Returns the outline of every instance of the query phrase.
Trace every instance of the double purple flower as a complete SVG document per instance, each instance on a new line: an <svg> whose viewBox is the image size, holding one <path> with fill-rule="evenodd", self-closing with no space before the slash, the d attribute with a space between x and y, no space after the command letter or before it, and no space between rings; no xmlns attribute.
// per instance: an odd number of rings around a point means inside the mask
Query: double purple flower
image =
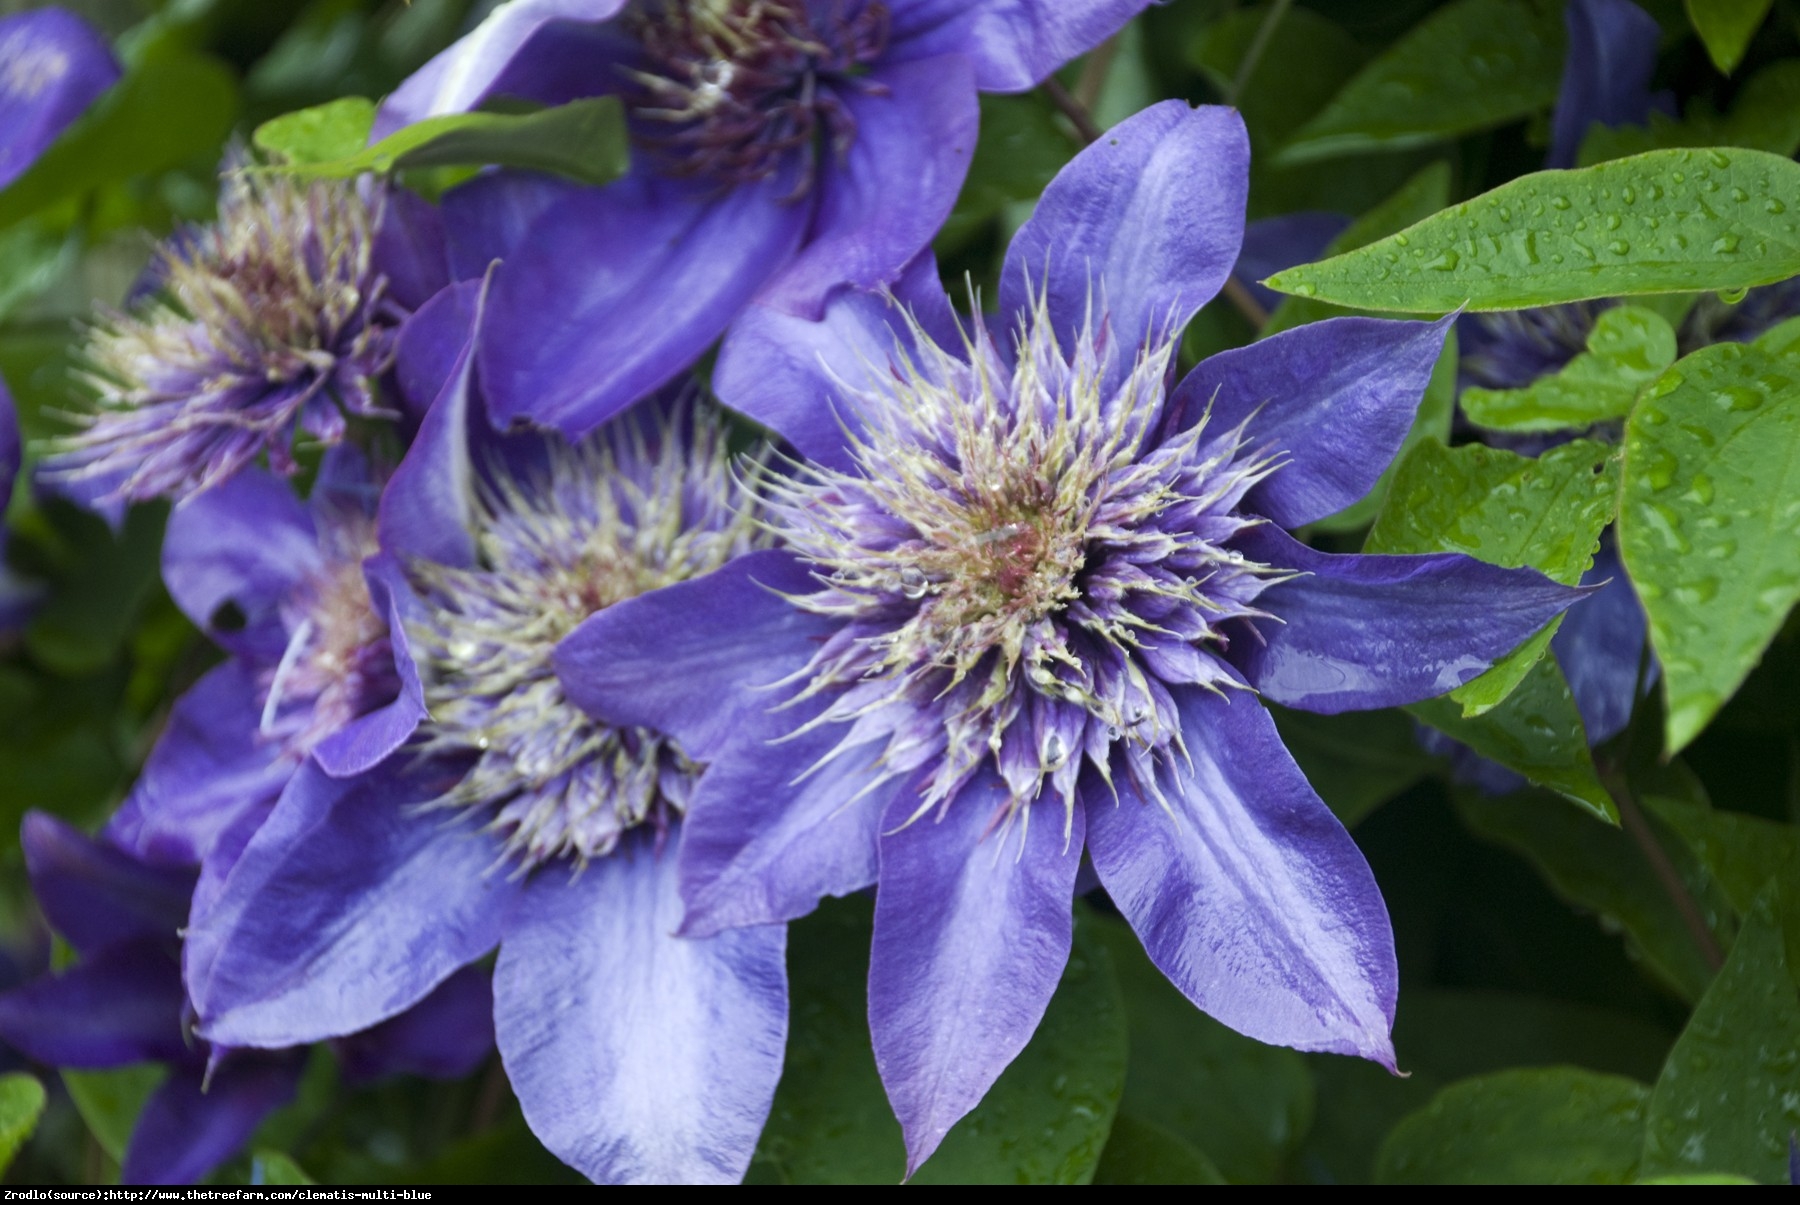
<svg viewBox="0 0 1800 1205"><path fill-rule="evenodd" d="M0 18L0 188L20 177L87 108L119 78L120 68L103 38L80 18L61 8L47 7Z"/></svg>

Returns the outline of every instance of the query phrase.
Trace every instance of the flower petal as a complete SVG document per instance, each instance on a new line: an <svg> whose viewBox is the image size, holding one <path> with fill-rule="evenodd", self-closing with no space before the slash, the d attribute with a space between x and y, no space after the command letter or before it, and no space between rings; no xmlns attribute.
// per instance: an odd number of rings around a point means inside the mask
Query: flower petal
<svg viewBox="0 0 1800 1205"><path fill-rule="evenodd" d="M970 782L944 812L912 820L919 798L908 791L893 799L884 816L869 978L869 1012L876 1063L905 1136L909 1176L931 1155L952 1126L973 1108L1034 1034L1066 965L1073 934L1072 897L1083 844L1083 816L1077 809L1065 833L1065 813L1055 802L1040 803L996 828L1010 791L990 767Z"/></svg>
<svg viewBox="0 0 1800 1205"><path fill-rule="evenodd" d="M1402 705L1441 695L1476 677L1589 591L1562 586L1532 569L1506 569L1454 553L1422 555L1335 555L1315 551L1266 524L1241 533L1235 545L1253 560L1300 571L1304 575L1268 588L1256 602L1280 622L1259 624L1254 635L1233 640L1229 656L1254 688L1277 703L1327 714Z"/></svg>
<svg viewBox="0 0 1800 1205"><path fill-rule="evenodd" d="M805 249L766 286L758 301L775 309L816 320L830 291L841 285L870 290L893 283L929 243L950 213L967 172L978 133L979 115L972 63L960 53L927 60L881 67L838 94L857 131L843 158L818 174L819 202Z"/></svg>
<svg viewBox="0 0 1800 1205"><path fill-rule="evenodd" d="M458 1079L473 1072L494 1049L494 1003L489 971L472 966L460 969L437 986L426 998L400 1015L360 1033L332 1042L347 1081L363 1083L404 1074L436 1079Z"/></svg>
<svg viewBox="0 0 1800 1205"><path fill-rule="evenodd" d="M396 349L395 378L408 415L420 421L457 372L462 353L471 341L481 288L479 280L464 280L438 293L409 318L401 330Z"/></svg>
<svg viewBox="0 0 1800 1205"><path fill-rule="evenodd" d="M778 433L811 461L842 471L852 468L845 430L860 428L859 417L843 402L844 386L856 388L876 374L897 374L901 357L911 353L914 341L896 302L907 309L939 346L960 347L955 317L938 278L935 259L928 249L905 268L887 295L846 289L830 298L817 322L755 304L733 323L724 340L714 372L713 386L721 402Z"/></svg>
<svg viewBox="0 0 1800 1205"><path fill-rule="evenodd" d="M1394 458L1411 426L1454 315L1433 323L1345 317L1307 324L1208 358L1187 375L1171 396L1169 411L1185 424L1198 421L1210 405L1209 430L1222 437L1247 420L1249 445L1283 453L1285 464L1249 493L1244 506L1290 529L1330 515L1361 499Z"/></svg>
<svg viewBox="0 0 1800 1205"><path fill-rule="evenodd" d="M0 188L15 180L104 92L119 78L120 68L102 35L75 15L61 8L46 7L0 19L0 60L7 68L0 80Z"/></svg>
<svg viewBox="0 0 1800 1205"><path fill-rule="evenodd" d="M398 564L389 553L373 557L365 569L373 606L386 616L392 654L401 689L391 702L356 719L318 744L312 754L319 767L332 777L345 778L371 770L405 744L428 715L417 667L412 657L406 631L409 604L415 601Z"/></svg>
<svg viewBox="0 0 1800 1205"><path fill-rule="evenodd" d="M1571 609L1550 644L1569 684L1591 745L1597 745L1621 733L1629 722L1640 686L1640 673L1647 631L1645 614L1628 579L1612 539L1603 540L1590 569L1582 576L1583 585L1597 587L1582 605ZM1646 689L1655 679L1654 663L1642 683Z"/></svg>
<svg viewBox="0 0 1800 1205"><path fill-rule="evenodd" d="M582 187L563 178L530 172L501 172L480 175L445 194L442 204L453 275L461 282L484 276L494 261L510 257L524 242L536 221L553 205Z"/></svg>
<svg viewBox="0 0 1800 1205"><path fill-rule="evenodd" d="M535 878L503 943L495 974L496 1018L501 1055L532 1130L560 1158L601 1183L735 1183L747 1169L780 1076L787 1024L784 927L765 926L693 941L670 936L681 912L672 859L641 837L571 877L552 869Z"/></svg>
<svg viewBox="0 0 1800 1205"><path fill-rule="evenodd" d="M151 865L110 843L91 838L56 817L33 810L23 820L20 839L34 896L49 925L77 950L86 953L132 939L172 942L186 917L196 875L186 866Z"/></svg>
<svg viewBox="0 0 1800 1205"><path fill-rule="evenodd" d="M481 400L476 396L473 335L469 342L463 346L438 397L432 403L413 442L390 479L379 506L377 525L381 548L395 557L424 559L451 566L474 565L476 557L473 533L474 473L470 450L471 424L477 420ZM478 302L476 322L482 311Z"/></svg>
<svg viewBox="0 0 1800 1205"><path fill-rule="evenodd" d="M1149 0L896 0L891 5L890 58L904 60L950 53L967 54L976 64L978 86L985 91L1018 92L1032 88L1057 67L1097 46L1148 5Z"/></svg>
<svg viewBox="0 0 1800 1205"><path fill-rule="evenodd" d="M1014 237L1005 258L1000 287L1000 328L1011 328L1035 295L1047 291L1049 311L1067 348L1093 306L1098 318L1102 309L1120 349L1112 370L1121 379L1146 340L1173 335L1223 284L1238 256L1244 228L1249 149L1244 123L1235 110L1217 106L1191 107L1174 99L1151 106L1118 125L1069 163L1045 190L1033 214Z"/></svg>
<svg viewBox="0 0 1800 1205"><path fill-rule="evenodd" d="M1391 927L1373 876L1348 834L1306 781L1282 743L1266 710L1248 693L1232 692L1223 697L1191 688L1177 688L1183 736L1192 763L1165 792L1171 811L1144 797L1121 775L1117 800L1102 787L1089 791L1086 804L1089 853L1099 877L1154 961L1187 997L1215 1019L1258 1040L1307 1050L1361 1055L1394 1069L1391 1030L1398 987Z"/></svg>
<svg viewBox="0 0 1800 1205"><path fill-rule="evenodd" d="M1651 110L1650 80L1656 64L1661 29L1655 19L1629 0L1571 0L1564 12L1569 41L1560 90L1552 119L1551 149L1544 165L1548 168L1574 168L1581 142L1593 124L1609 127L1645 123Z"/></svg>
<svg viewBox="0 0 1800 1205"><path fill-rule="evenodd" d="M372 249L373 263L385 279L387 296L407 311L414 311L451 283L443 217L438 207L409 191L395 185L383 195Z"/></svg>
<svg viewBox="0 0 1800 1205"><path fill-rule="evenodd" d="M137 1062L179 1059L189 1055L181 1024L185 997L171 940L166 950L148 941L127 941L85 958L60 974L42 976L0 996L0 1037L33 1060L52 1066L91 1069L111 1068Z"/></svg>
<svg viewBox="0 0 1800 1205"><path fill-rule="evenodd" d="M121 1181L130 1184L192 1184L237 1153L267 1117L294 1097L305 1062L304 1052L237 1051L233 1052L209 1074L199 1062L177 1066L147 1100L137 1122L121 1168Z"/></svg>
<svg viewBox="0 0 1800 1205"><path fill-rule="evenodd" d="M271 816L251 841L213 906L189 931L184 955L187 982L207 1040L228 1045L286 1046L356 1032L396 1015L420 1000L456 969L494 947L519 884L494 871L498 848L488 834L420 808L456 781L440 762L407 763L350 780L333 780L309 764L301 769Z"/></svg>
<svg viewBox="0 0 1800 1205"><path fill-rule="evenodd" d="M810 206L785 200L790 182L776 177L715 196L641 172L604 188L579 192L551 207L533 227L528 241L496 270L479 341L482 382L494 424L502 430L518 420L556 428L573 440L689 368L776 269L789 260L809 223Z"/></svg>

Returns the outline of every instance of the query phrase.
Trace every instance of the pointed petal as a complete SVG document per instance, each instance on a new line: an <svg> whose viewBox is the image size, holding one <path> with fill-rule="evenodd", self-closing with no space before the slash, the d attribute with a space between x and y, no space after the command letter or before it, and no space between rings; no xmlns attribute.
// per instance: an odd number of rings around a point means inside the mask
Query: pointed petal
<svg viewBox="0 0 1800 1205"><path fill-rule="evenodd" d="M1032 216L1014 237L1005 258L1000 287L1000 328L1010 329L1037 293L1048 291L1050 311L1065 346L1085 321L1091 297L1096 319L1103 309L1120 352L1112 370L1122 376L1148 338L1173 336L1223 284L1237 258L1242 240L1248 177L1248 139L1242 120L1234 110L1211 105L1192 110L1184 101L1172 100L1153 105L1114 127L1103 139L1082 151L1046 188Z"/></svg>
<svg viewBox="0 0 1800 1205"><path fill-rule="evenodd" d="M459 359L471 340L481 287L480 280L464 280L438 293L413 314L402 327L396 350L395 379L408 414L421 421L459 368Z"/></svg>
<svg viewBox="0 0 1800 1205"><path fill-rule="evenodd" d="M189 1054L181 1023L185 999L172 940L163 948L148 941L128 941L85 958L61 974L41 976L22 987L0 995L0 1037L33 1060L52 1066L92 1069L117 1067L136 1062L181 1059Z"/></svg>
<svg viewBox="0 0 1800 1205"><path fill-rule="evenodd" d="M3 379L0 379L0 499L10 500L15 479L22 462L22 440L14 401Z"/></svg>
<svg viewBox="0 0 1800 1205"><path fill-rule="evenodd" d="M519 420L556 428L572 440L687 370L773 273L791 257L808 223L811 206L784 199L791 185L777 177L714 196L642 173L597 190L584 190L555 205L533 226L530 239L497 269L478 341L483 386L495 426L502 429Z"/></svg>
<svg viewBox="0 0 1800 1205"><path fill-rule="evenodd" d="M1593 124L1612 127L1645 123L1651 110L1650 80L1656 64L1661 29L1655 19L1629 0L1571 0L1564 12L1569 41L1562 80L1552 120L1552 147L1544 165L1548 168L1574 168L1581 142Z"/></svg>
<svg viewBox="0 0 1800 1205"><path fill-rule="evenodd" d="M670 935L681 913L672 860L638 838L571 878L553 869L536 877L504 941L495 974L496 1018L501 1054L532 1131L560 1158L600 1183L736 1183L747 1169L780 1076L787 1023L784 927L765 926L693 941Z"/></svg>
<svg viewBox="0 0 1800 1205"><path fill-rule="evenodd" d="M1441 695L1476 677L1588 592L1563 586L1532 569L1505 569L1455 553L1420 555L1336 555L1314 551L1270 525L1237 536L1237 546L1251 559L1301 571L1305 575L1268 588L1256 602L1281 622L1259 624L1254 635L1233 640L1229 657L1258 692L1279 703L1326 714L1398 706Z"/></svg>
<svg viewBox="0 0 1800 1205"><path fill-rule="evenodd" d="M906 824L919 802L909 792L892 801L884 818L869 978L869 1016L877 1066L905 1136L909 1176L933 1153L950 1128L973 1108L1035 1033L1060 978L1073 941L1072 898L1083 842L1083 817L1078 809L1065 836L1065 812L1054 802L1040 802L1004 827L993 828L1009 792L999 775L987 768L964 789L941 819L935 813Z"/></svg>
<svg viewBox="0 0 1800 1205"><path fill-rule="evenodd" d="M1284 452L1285 465L1251 490L1244 505L1289 529L1328 516L1361 499L1393 460L1411 426L1454 315L1433 323L1352 317L1329 319L1287 330L1249 346L1218 353L1197 366L1176 388L1169 405L1184 423L1197 422L1211 404L1209 430L1224 435L1250 419L1246 440L1253 447Z"/></svg>
<svg viewBox="0 0 1800 1205"><path fill-rule="evenodd" d="M956 321L938 278L936 260L928 250L906 267L891 289L892 299L879 293L845 290L831 297L818 321L794 316L757 303L734 322L724 341L714 371L713 386L721 402L780 434L809 460L841 471L852 468L845 431L860 428L859 416L843 402L844 385L859 389L873 374L894 375L915 344L896 303L906 308L941 347L960 347Z"/></svg>
<svg viewBox="0 0 1800 1205"><path fill-rule="evenodd" d="M1165 792L1173 815L1120 778L1118 802L1106 791L1090 792L1086 806L1089 853L1099 877L1154 961L1189 999L1217 1020L1258 1040L1307 1050L1361 1055L1394 1069L1390 1035L1398 987L1391 927L1372 875L1348 834L1306 782L1259 702L1246 693L1215 694L1181 687L1182 734L1193 762Z"/></svg>
<svg viewBox="0 0 1800 1205"><path fill-rule="evenodd" d="M420 1002L398 1016L362 1032L332 1042L347 1081L363 1083L404 1074L436 1079L458 1079L475 1071L494 1049L494 1002L489 971L471 966L456 971Z"/></svg>
<svg viewBox="0 0 1800 1205"><path fill-rule="evenodd" d="M1029 90L1056 68L1098 45L1149 4L1149 0L902 0L892 5L889 57L902 60L949 53L969 55L975 62L979 87L985 91L1015 92Z"/></svg>
<svg viewBox="0 0 1800 1205"><path fill-rule="evenodd" d="M206 1081L204 1066L196 1062L177 1066L146 1102L134 1130L121 1169L121 1181L130 1184L193 1184L237 1153L267 1117L294 1097L304 1065L304 1052L233 1051Z"/></svg>
<svg viewBox="0 0 1800 1205"><path fill-rule="evenodd" d="M349 780L333 780L310 765L301 769L271 816L251 841L212 908L189 930L184 956L186 977L204 1037L218 1044L280 1047L352 1033L381 1022L418 1002L452 972L494 948L518 884L496 870L497 847L492 838L455 818L419 809L456 780L439 762L386 770Z"/></svg>
<svg viewBox="0 0 1800 1205"><path fill-rule="evenodd" d="M1550 644L1569 684L1591 745L1597 745L1621 733L1629 722L1640 685L1640 672L1647 633L1647 619L1623 568L1615 545L1610 538L1603 540L1592 566L1584 575L1581 584L1597 588L1580 606L1571 608ZM1656 680L1654 663L1643 684L1646 688Z"/></svg>
<svg viewBox="0 0 1800 1205"><path fill-rule="evenodd" d="M433 401L410 448L396 468L380 501L377 528L382 549L400 558L421 558L454 567L475 564L473 525L474 474L470 450L470 425L478 418L481 402L476 395L473 337L462 348L438 397Z"/></svg>
<svg viewBox="0 0 1800 1205"><path fill-rule="evenodd" d="M374 267L386 280L386 295L408 311L414 311L451 283L443 217L437 206L396 185L384 194L372 250Z"/></svg>
<svg viewBox="0 0 1800 1205"><path fill-rule="evenodd" d="M410 606L415 601L393 556L385 553L371 559L365 568L373 606L387 617L390 644L400 688L396 697L384 706L358 718L316 745L312 755L320 768L333 777L346 778L371 770L404 745L428 716L422 688L406 632Z"/></svg>
<svg viewBox="0 0 1800 1205"><path fill-rule="evenodd" d="M805 248L765 289L758 302L780 310L816 320L831 289L841 285L868 290L891 284L930 243L951 210L966 175L978 134L979 115L972 63L960 54L878 68L838 96L855 125L857 135L840 161L819 174L819 204Z"/></svg>
<svg viewBox="0 0 1800 1205"><path fill-rule="evenodd" d="M89 952L133 938L172 942L186 917L195 877L191 868L148 864L114 845L91 838L51 815L33 810L24 818L20 838L33 893L48 923L78 951Z"/></svg>
<svg viewBox="0 0 1800 1205"><path fill-rule="evenodd" d="M0 18L0 63L6 64L7 74L0 81L0 188L16 179L104 92L119 78L120 69L103 36L71 12L53 6Z"/></svg>

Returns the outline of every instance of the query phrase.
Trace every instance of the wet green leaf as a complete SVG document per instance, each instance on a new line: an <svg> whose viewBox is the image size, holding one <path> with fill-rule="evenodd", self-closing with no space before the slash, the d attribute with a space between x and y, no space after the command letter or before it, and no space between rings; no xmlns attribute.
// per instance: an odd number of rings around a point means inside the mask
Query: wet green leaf
<svg viewBox="0 0 1800 1205"><path fill-rule="evenodd" d="M1188 1143L1154 1123L1126 1112L1120 1112L1116 1117L1093 1182L1097 1185L1213 1185L1229 1183L1207 1157Z"/></svg>
<svg viewBox="0 0 1800 1205"><path fill-rule="evenodd" d="M1280 291L1352 307L1414 313L1502 310L1613 296L1746 288L1800 275L1800 164L1764 151L1713 148L1660 150L1583 169L1525 175L1358 251L1278 273L1266 283Z"/></svg>
<svg viewBox="0 0 1800 1205"><path fill-rule="evenodd" d="M1673 363L1678 355L1675 331L1669 322L1645 307L1623 305L1602 310L1588 338L1586 349L1561 370L1544 375L1522 389L1510 390L1465 389L1460 400L1469 421L1490 429L1517 432L1536 432L1587 427L1602 421L1626 417L1642 390Z"/></svg>
<svg viewBox="0 0 1800 1205"><path fill-rule="evenodd" d="M1336 155L1416 146L1503 124L1549 106L1557 95L1566 36L1559 6L1522 0L1457 0L1435 12L1366 66L1322 111L1298 131L1278 156L1281 163L1295 163Z"/></svg>
<svg viewBox="0 0 1800 1205"><path fill-rule="evenodd" d="M1649 794L1641 801L1685 841L1740 913L1748 914L1770 881L1800 869L1800 831L1793 826L1738 812L1711 809Z"/></svg>
<svg viewBox="0 0 1800 1205"><path fill-rule="evenodd" d="M1800 147L1800 59L1787 59L1763 68L1749 78L1723 117L1715 113L1704 99L1695 99L1679 121L1653 109L1646 125L1624 125L1613 127L1595 124L1582 142L1577 165L1583 167L1660 148L1722 146L1744 147L1791 157Z"/></svg>
<svg viewBox="0 0 1800 1205"><path fill-rule="evenodd" d="M1800 1128L1800 1000L1786 966L1784 946L1771 888L1749 914L1725 964L1699 1004L1668 1059L1650 1100L1642 1170L1647 1175L1732 1172L1770 1184L1787 1182L1789 1136Z"/></svg>
<svg viewBox="0 0 1800 1205"><path fill-rule="evenodd" d="M1730 74L1741 59L1751 39L1769 11L1773 0L1684 0L1690 20L1704 43L1715 65L1723 73Z"/></svg>
<svg viewBox="0 0 1800 1205"><path fill-rule="evenodd" d="M1800 593L1800 365L1749 345L1724 344L1708 347L1680 361L1652 386L1631 416L1625 431L1622 503L1618 526L1621 554L1649 618L1651 640L1662 666L1667 703L1667 749L1678 751L1699 734L1753 668Z"/></svg>
<svg viewBox="0 0 1800 1205"><path fill-rule="evenodd" d="M25 1073L10 1073L0 1077L0 1172L4 1172L11 1164L21 1147L34 1131L45 1107L46 1097L44 1086L35 1078Z"/></svg>
<svg viewBox="0 0 1800 1205"><path fill-rule="evenodd" d="M1384 1144L1377 1161L1376 1181L1385 1184L1615 1184L1632 1182L1636 1175L1650 1090L1635 1080L1568 1067L1508 1070L1450 1085L1425 1109L1402 1122Z"/></svg>
<svg viewBox="0 0 1800 1205"><path fill-rule="evenodd" d="M346 97L317 106L288 113L264 123L254 131L253 143L260 150L285 164L297 167L330 163L355 156L363 152L376 118L376 104L362 97Z"/></svg>
<svg viewBox="0 0 1800 1205"><path fill-rule="evenodd" d="M115 1161L122 1161L138 1117L146 1100L167 1075L167 1066L159 1063L142 1063L107 1071L61 1071L63 1082L88 1128L103 1150Z"/></svg>

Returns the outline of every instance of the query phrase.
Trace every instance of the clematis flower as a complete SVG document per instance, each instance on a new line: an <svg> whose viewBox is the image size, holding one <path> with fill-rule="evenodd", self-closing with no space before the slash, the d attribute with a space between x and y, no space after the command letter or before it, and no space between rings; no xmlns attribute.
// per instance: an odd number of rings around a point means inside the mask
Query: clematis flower
<svg viewBox="0 0 1800 1205"><path fill-rule="evenodd" d="M162 246L146 288L127 312L103 311L88 335L83 376L93 404L47 468L64 483L98 482L113 500L179 499L217 486L263 458L279 476L296 472L292 443L301 433L329 447L344 440L352 419L394 419L400 415L381 398L375 382L392 365L397 326L408 310L391 291L377 251L402 241L382 234L389 217L386 197L361 184L255 175L229 164L221 186L218 219L208 227L183 233ZM409 203L395 200L395 221Z"/></svg>
<svg viewBox="0 0 1800 1205"><path fill-rule="evenodd" d="M0 188L18 178L87 108L119 79L120 69L103 37L73 13L58 7L46 7L0 18Z"/></svg>
<svg viewBox="0 0 1800 1205"><path fill-rule="evenodd" d="M1533 572L1500 569L1459 556L1337 556L1314 551L1282 531L1336 511L1365 493L1401 443L1439 350L1446 324L1337 318L1215 356L1166 390L1181 327L1225 280L1242 236L1249 149L1236 113L1169 102L1144 110L1077 157L1050 186L1006 254L997 318L955 320L926 257L891 294L841 293L816 322L762 308L728 336L714 379L723 401L782 434L805 460L767 479L769 526L785 544L598 613L564 642L555 659L566 692L600 720L665 731L706 767L684 825L680 862L685 934L697 938L801 916L824 897L878 884L868 992L875 1055L916 1169L1026 1043L1058 982L1071 946L1073 893L1083 853L1158 965L1202 1010L1261 1040L1393 1062L1394 952L1384 905L1364 860L1289 757L1259 697L1325 712L1392 706L1439 694L1473 677L1579 597Z"/></svg>
<svg viewBox="0 0 1800 1205"><path fill-rule="evenodd" d="M592 95L618 95L627 109L635 150L629 177L600 190L542 184L524 205L514 187L490 178L466 189L460 206L512 205L531 233L497 273L479 354L485 390L501 427L523 418L576 437L689 368L753 296L815 318L827 292L842 282L873 288L889 282L937 233L963 181L978 132L977 90L1021 92L1110 35L1148 3L1140 0L512 0L404 83L384 105L375 136L429 116L472 109L494 97L514 95L551 104ZM480 275L489 264L473 246L459 274ZM540 320L547 310L567 317L550 327Z"/></svg>
<svg viewBox="0 0 1800 1205"><path fill-rule="evenodd" d="M738 1181L747 1167L780 1074L786 1025L785 932L779 925L680 940L674 857L698 769L683 747L655 729L597 724L567 700L550 661L561 640L589 616L638 594L712 570L762 543L755 521L737 498L722 426L702 410L661 404L612 422L578 444L532 435L496 438L482 410L467 347L382 502L381 535L403 619L392 630L405 641L429 711L409 746L366 774L344 781L304 769L247 846L213 906L189 930L186 968L205 1038L234 1045L285 1046L356 1031L395 1015L498 944L494 1020L502 1058L529 1125L552 1152L597 1181Z"/></svg>
<svg viewBox="0 0 1800 1205"><path fill-rule="evenodd" d="M166 1064L168 1074L148 1098L135 1126L120 1173L126 1183L193 1183L241 1149L264 1119L292 1098L307 1060L306 1050L231 1050L192 1039L180 972L178 931L185 924L197 874L192 867L152 865L106 841L91 839L50 816L33 812L24 821L21 839L34 892L49 922L74 948L78 960L67 969L0 995L0 1037L39 1063L71 1069L105 1069L146 1062ZM402 1073L456 1079L472 1071L493 1049L487 977L474 968L448 980L406 1016L334 1044L347 1081L367 1082Z"/></svg>

